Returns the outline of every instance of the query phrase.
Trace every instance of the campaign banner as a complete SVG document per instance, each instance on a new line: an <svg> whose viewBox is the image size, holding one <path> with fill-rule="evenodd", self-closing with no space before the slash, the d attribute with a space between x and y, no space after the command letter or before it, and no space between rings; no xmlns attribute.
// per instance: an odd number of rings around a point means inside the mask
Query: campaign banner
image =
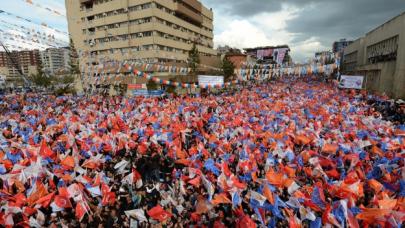
<svg viewBox="0 0 405 228"><path fill-rule="evenodd" d="M139 90L146 89L146 84L128 84L128 89L131 90Z"/></svg>
<svg viewBox="0 0 405 228"><path fill-rule="evenodd" d="M199 86L203 87L212 86L210 87L218 86L222 86L224 83L224 77L222 76L214 76L204 75L200 75L199 74L198 79Z"/></svg>
<svg viewBox="0 0 405 228"><path fill-rule="evenodd" d="M354 89L362 89L364 78L364 76L358 76L342 75L340 78L339 84L339 88Z"/></svg>
<svg viewBox="0 0 405 228"><path fill-rule="evenodd" d="M139 96L150 97L162 96L164 94L164 90L153 90L149 91L145 89L140 89L142 90L134 90L132 94L135 96Z"/></svg>

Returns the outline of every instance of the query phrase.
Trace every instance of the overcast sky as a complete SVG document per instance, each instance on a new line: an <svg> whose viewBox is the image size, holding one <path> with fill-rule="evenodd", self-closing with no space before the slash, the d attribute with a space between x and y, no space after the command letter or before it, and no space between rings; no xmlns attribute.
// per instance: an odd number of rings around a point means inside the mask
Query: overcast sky
<svg viewBox="0 0 405 228"><path fill-rule="evenodd" d="M200 0L209 8L213 8L214 14L214 37L215 46L227 44L234 47L242 48L260 46L288 44L292 50L292 56L295 61L303 61L312 56L314 52L331 49L333 41L343 38L355 39L400 13L405 11L405 0L400 0ZM6 10L20 16L25 17L39 23L44 22L60 30L67 31L67 24L66 19L34 6L29 5L23 0L0 0L0 10ZM64 0L33 0L33 2L65 13ZM15 23L43 30L43 27L21 21L17 19L0 14L0 19L5 19ZM57 34L58 39L68 39ZM4 28L0 22L0 29Z"/></svg>

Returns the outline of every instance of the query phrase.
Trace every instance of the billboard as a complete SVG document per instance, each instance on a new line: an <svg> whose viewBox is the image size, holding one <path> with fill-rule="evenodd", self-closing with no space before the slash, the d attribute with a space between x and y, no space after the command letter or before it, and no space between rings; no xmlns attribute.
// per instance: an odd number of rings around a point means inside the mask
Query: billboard
<svg viewBox="0 0 405 228"><path fill-rule="evenodd" d="M224 76L214 76L204 75L200 75L199 74L198 79L199 86L204 87L208 86L212 86L223 85L224 83Z"/></svg>
<svg viewBox="0 0 405 228"><path fill-rule="evenodd" d="M339 84L339 88L354 89L362 89L364 78L364 76L358 76L342 75L340 78Z"/></svg>

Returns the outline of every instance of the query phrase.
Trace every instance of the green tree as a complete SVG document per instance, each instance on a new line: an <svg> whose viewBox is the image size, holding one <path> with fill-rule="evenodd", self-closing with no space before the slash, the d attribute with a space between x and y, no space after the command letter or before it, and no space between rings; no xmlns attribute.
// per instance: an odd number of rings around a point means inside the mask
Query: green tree
<svg viewBox="0 0 405 228"><path fill-rule="evenodd" d="M191 71L194 75L196 72L197 68L200 63L200 61L199 52L195 42L194 42L191 50L189 51L188 64L191 69Z"/></svg>
<svg viewBox="0 0 405 228"><path fill-rule="evenodd" d="M32 78L32 82L37 86L48 88L49 87L52 85L52 78L47 76L43 74L38 73L36 74L31 76Z"/></svg>
<svg viewBox="0 0 405 228"><path fill-rule="evenodd" d="M79 61L79 60L76 48L75 48L73 40L70 37L70 45L69 62L69 68L70 74L74 75L79 74L80 74Z"/></svg>
<svg viewBox="0 0 405 228"><path fill-rule="evenodd" d="M146 86L148 87L146 88L150 91L154 90L158 90L159 89L159 85L154 81L153 80L149 80Z"/></svg>
<svg viewBox="0 0 405 228"><path fill-rule="evenodd" d="M235 67L233 63L233 62L230 61L225 57L222 62L221 67L224 74L224 77L225 81L229 81L229 80L234 74Z"/></svg>

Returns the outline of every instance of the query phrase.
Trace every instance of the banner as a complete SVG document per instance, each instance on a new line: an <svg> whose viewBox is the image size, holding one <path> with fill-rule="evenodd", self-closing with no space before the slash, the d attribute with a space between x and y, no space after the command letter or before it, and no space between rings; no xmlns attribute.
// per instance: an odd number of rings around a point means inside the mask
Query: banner
<svg viewBox="0 0 405 228"><path fill-rule="evenodd" d="M139 90L146 89L146 84L128 84L128 89L131 90Z"/></svg>
<svg viewBox="0 0 405 228"><path fill-rule="evenodd" d="M364 76L358 76L342 75L340 79L339 86L339 88L354 89L362 89L363 82L364 80Z"/></svg>
<svg viewBox="0 0 405 228"><path fill-rule="evenodd" d="M211 87L222 85L224 84L224 77L222 76L212 76L204 75L200 75L199 74L198 79L199 86L204 87L213 86Z"/></svg>

